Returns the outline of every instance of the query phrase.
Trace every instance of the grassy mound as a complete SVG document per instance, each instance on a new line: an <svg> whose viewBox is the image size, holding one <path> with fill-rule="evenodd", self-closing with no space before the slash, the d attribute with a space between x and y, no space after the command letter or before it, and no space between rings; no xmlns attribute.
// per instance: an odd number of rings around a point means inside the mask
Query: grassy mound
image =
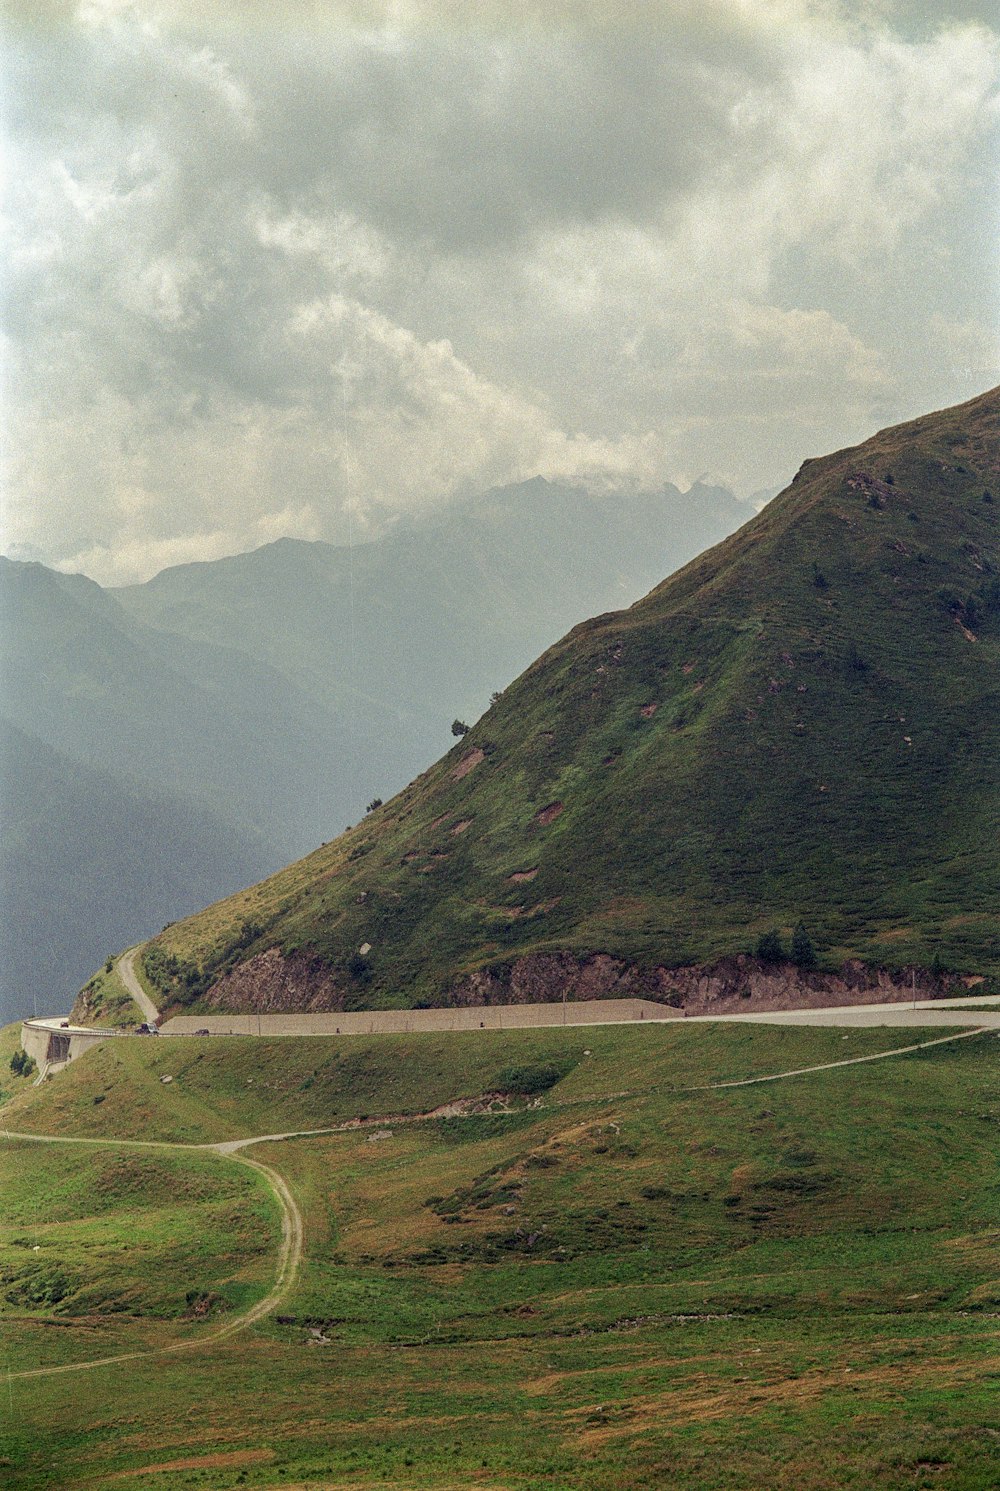
<svg viewBox="0 0 1000 1491"><path fill-rule="evenodd" d="M254 1172L212 1154L9 1140L0 1145L0 1188L4 1209L0 1225L0 1324L8 1350L7 1365L20 1369L165 1342L249 1307L270 1285L278 1236L275 1202Z"/></svg>

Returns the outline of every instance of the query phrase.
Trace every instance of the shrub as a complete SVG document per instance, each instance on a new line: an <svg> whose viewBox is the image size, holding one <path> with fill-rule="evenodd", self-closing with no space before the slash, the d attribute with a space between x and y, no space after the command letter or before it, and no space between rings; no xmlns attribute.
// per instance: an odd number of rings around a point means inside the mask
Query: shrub
<svg viewBox="0 0 1000 1491"><path fill-rule="evenodd" d="M571 1064L541 1063L530 1065L517 1065L504 1068L497 1074L496 1085L500 1091L515 1093L526 1096L542 1093L556 1085L571 1069Z"/></svg>
<svg viewBox="0 0 1000 1491"><path fill-rule="evenodd" d="M470 726L460 719L456 718L452 723L451 728L451 733L456 737L461 737L469 733Z"/></svg>
<svg viewBox="0 0 1000 1491"><path fill-rule="evenodd" d="M374 811L382 805L383 801L380 797L376 797L366 805L366 813L370 813Z"/></svg>
<svg viewBox="0 0 1000 1491"><path fill-rule="evenodd" d="M810 969L816 966L817 959L815 949L811 939L803 924L799 922L795 928L792 936L791 951L792 961L801 969Z"/></svg>
<svg viewBox="0 0 1000 1491"><path fill-rule="evenodd" d="M756 946L756 956L763 964L776 964L785 961L785 951L780 932L775 928L761 935Z"/></svg>
<svg viewBox="0 0 1000 1491"><path fill-rule="evenodd" d="M369 981L372 976L372 970L366 958L361 954L356 952L348 959L347 971L354 980L364 983Z"/></svg>
<svg viewBox="0 0 1000 1491"><path fill-rule="evenodd" d="M27 1077L31 1076L37 1069L35 1060L25 1051L20 1048L14 1052L10 1062L10 1069L16 1075Z"/></svg>

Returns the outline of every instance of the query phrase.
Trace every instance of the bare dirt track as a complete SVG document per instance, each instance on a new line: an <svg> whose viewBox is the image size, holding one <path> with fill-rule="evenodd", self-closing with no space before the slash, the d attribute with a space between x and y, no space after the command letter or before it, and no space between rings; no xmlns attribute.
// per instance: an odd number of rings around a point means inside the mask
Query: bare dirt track
<svg viewBox="0 0 1000 1491"><path fill-rule="evenodd" d="M140 985L134 967L135 958L142 946L136 946L122 955L117 962L117 971L127 991L139 1007L146 1022L155 1023L159 1017L159 1012Z"/></svg>

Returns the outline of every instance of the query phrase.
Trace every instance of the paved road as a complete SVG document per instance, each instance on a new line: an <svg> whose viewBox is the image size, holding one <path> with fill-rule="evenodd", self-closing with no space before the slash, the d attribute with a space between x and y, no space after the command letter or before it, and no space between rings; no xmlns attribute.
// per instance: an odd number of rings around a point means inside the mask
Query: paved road
<svg viewBox="0 0 1000 1491"><path fill-rule="evenodd" d="M141 948L138 946L129 950L120 957L115 967L127 991L139 1007L146 1023L155 1023L159 1018L159 1012L141 986L135 972L134 960Z"/></svg>
<svg viewBox="0 0 1000 1491"><path fill-rule="evenodd" d="M685 1016L682 1010L641 999L580 1001L521 1005L376 1011L174 1016L160 1028L163 1036L191 1036L200 1029L214 1036L233 1035L299 1037L504 1030L548 1027L717 1021L770 1023L779 1025L920 1027L1000 1024L1000 996L987 996L974 1001L990 1008L970 1011L971 995L958 998L901 1003L897 1002L754 1012L711 1013Z"/></svg>

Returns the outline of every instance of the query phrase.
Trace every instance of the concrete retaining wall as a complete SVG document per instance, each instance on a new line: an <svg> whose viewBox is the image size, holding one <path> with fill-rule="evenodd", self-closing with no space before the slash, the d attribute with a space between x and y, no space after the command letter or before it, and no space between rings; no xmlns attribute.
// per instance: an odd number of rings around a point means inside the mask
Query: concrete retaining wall
<svg viewBox="0 0 1000 1491"><path fill-rule="evenodd" d="M653 1001L632 999L407 1010L290 1014L225 1014L178 1016L166 1021L160 1029L163 1036L192 1035L199 1030L214 1035L317 1036L408 1033L571 1026L676 1019L678 1011Z"/></svg>
<svg viewBox="0 0 1000 1491"><path fill-rule="evenodd" d="M33 1019L22 1022L21 1035L21 1047L33 1058L40 1069L47 1063L62 1064L75 1059L94 1046L109 1038L116 1038L121 1034L117 1031L67 1025L62 1017Z"/></svg>

